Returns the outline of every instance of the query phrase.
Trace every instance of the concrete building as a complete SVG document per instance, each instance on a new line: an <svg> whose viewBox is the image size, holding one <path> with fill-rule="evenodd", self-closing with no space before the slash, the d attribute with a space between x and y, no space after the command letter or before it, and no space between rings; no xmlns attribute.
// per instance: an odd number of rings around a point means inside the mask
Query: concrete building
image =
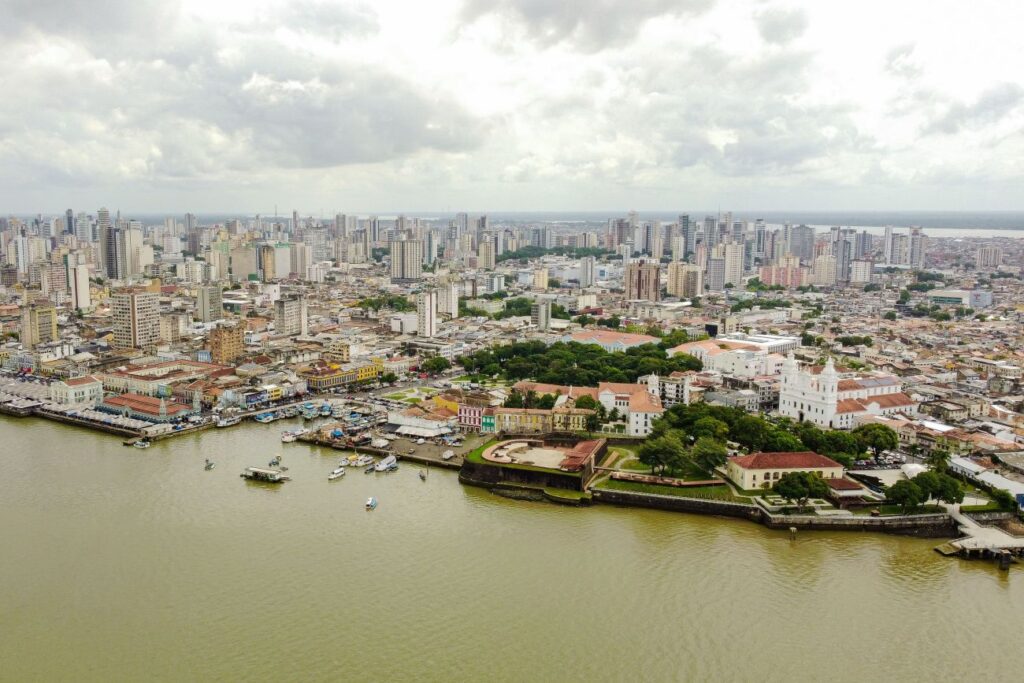
<svg viewBox="0 0 1024 683"><path fill-rule="evenodd" d="M437 303L438 296L436 290L426 290L418 293L416 297L417 313L417 333L419 337L427 338L431 338L436 335L438 330Z"/></svg>
<svg viewBox="0 0 1024 683"><path fill-rule="evenodd" d="M223 310L222 291L220 287L216 285L199 287L197 293L197 308L196 315L199 320L203 322L213 322L223 318Z"/></svg>
<svg viewBox="0 0 1024 683"><path fill-rule="evenodd" d="M595 282L596 259L591 256L580 259L580 268L579 283L581 288L592 287Z"/></svg>
<svg viewBox="0 0 1024 683"><path fill-rule="evenodd" d="M279 298L274 304L275 314L275 333L283 335L291 336L298 335L306 335L308 331L308 322L307 303L304 297Z"/></svg>
<svg viewBox="0 0 1024 683"><path fill-rule="evenodd" d="M21 318L21 343L27 349L32 349L40 344L58 340L57 316L56 309L50 305L29 304L23 307Z"/></svg>
<svg viewBox="0 0 1024 683"><path fill-rule="evenodd" d="M61 381L55 381L50 384L50 400L61 405L86 405L95 406L103 400L104 393L102 381L92 376L71 378Z"/></svg>
<svg viewBox="0 0 1024 683"><path fill-rule="evenodd" d="M542 331L546 331L550 329L551 325L551 302L546 300L538 300L534 301L531 307L531 324Z"/></svg>
<svg viewBox="0 0 1024 683"><path fill-rule="evenodd" d="M390 277L393 282L419 280L422 276L423 250L423 242L419 240L393 240L389 242L390 266Z"/></svg>
<svg viewBox="0 0 1024 683"><path fill-rule="evenodd" d="M212 362L225 365L234 363L238 359L243 357L245 353L245 326L241 324L228 325L224 324L215 327L211 330L208 338Z"/></svg>
<svg viewBox="0 0 1024 683"><path fill-rule="evenodd" d="M660 265L656 262L641 259L627 264L624 276L625 299L630 300L641 300L656 301L660 300Z"/></svg>
<svg viewBox="0 0 1024 683"><path fill-rule="evenodd" d="M532 277L532 289L547 290L549 285L549 275L547 267L542 267L533 270Z"/></svg>
<svg viewBox="0 0 1024 683"><path fill-rule="evenodd" d="M803 452L777 452L767 453L761 452L729 458L726 467L727 477L738 487L743 490L752 490L769 488L786 474L797 472L815 473L824 479L841 479L844 474L843 465L828 458L810 451Z"/></svg>
<svg viewBox="0 0 1024 683"><path fill-rule="evenodd" d="M114 323L114 345L118 348L141 348L158 343L160 335L159 294L136 289L118 291L111 298Z"/></svg>
<svg viewBox="0 0 1024 683"><path fill-rule="evenodd" d="M703 295L703 273L701 268L697 265L678 262L673 262L668 265L667 282L667 293L671 296L682 298L693 298Z"/></svg>
<svg viewBox="0 0 1024 683"><path fill-rule="evenodd" d="M70 295L72 307L79 311L86 311L92 308L90 285L90 271L88 265L82 264L68 267L68 280L70 287Z"/></svg>

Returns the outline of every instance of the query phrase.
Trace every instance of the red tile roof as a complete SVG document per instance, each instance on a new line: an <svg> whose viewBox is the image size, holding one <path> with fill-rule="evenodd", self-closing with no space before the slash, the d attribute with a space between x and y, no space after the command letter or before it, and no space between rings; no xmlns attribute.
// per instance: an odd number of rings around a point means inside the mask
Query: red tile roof
<svg viewBox="0 0 1024 683"><path fill-rule="evenodd" d="M824 456L811 451L803 452L774 452L768 453L760 452L742 456L733 457L728 460L745 469L806 469L843 467L841 464Z"/></svg>

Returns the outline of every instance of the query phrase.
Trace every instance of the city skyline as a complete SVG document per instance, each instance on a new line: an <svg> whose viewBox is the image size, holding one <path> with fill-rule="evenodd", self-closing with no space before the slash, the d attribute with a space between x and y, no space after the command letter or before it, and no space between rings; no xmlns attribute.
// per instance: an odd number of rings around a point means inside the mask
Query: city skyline
<svg viewBox="0 0 1024 683"><path fill-rule="evenodd" d="M65 3L57 7L8 2L10 45L0 64L11 93L0 115L1 206L13 213L101 203L131 211L217 211L268 204L380 212L392 206L413 206L429 212L499 210L543 211L721 205L740 212L755 209L1018 210L1024 146L1024 87L1019 76L1024 50L1012 34L1024 10L1007 4L903 3L897 8L871 3L845 8L801 2L688 2L596 3L569 11L557 3L468 0L413 6L400 2L365 4L308 2L198 3Z"/></svg>

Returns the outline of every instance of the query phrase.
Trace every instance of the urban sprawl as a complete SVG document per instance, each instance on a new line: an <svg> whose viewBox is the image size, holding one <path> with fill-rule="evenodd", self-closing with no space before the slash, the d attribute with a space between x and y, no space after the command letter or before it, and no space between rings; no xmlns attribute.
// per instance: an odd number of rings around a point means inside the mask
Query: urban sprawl
<svg viewBox="0 0 1024 683"><path fill-rule="evenodd" d="M453 217L242 217L214 222L193 214L142 221L105 209L0 219L0 411L111 431L143 445L198 430L304 416L328 420L287 435L330 447L460 467L460 480L505 494L575 504L610 503L744 517L777 529L857 529L947 537L943 553L996 558L1005 567L1024 549L1024 528L1017 517L1024 497L1024 393L1021 342L1024 313L1024 239L993 237L938 238L919 227L860 228L769 224L724 213L659 221L634 212L602 222L526 222L459 213Z"/></svg>

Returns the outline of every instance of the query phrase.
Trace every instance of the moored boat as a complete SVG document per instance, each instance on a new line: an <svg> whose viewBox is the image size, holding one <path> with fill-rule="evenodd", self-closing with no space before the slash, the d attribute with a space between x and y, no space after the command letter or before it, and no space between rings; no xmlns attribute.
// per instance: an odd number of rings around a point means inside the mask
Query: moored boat
<svg viewBox="0 0 1024 683"><path fill-rule="evenodd" d="M132 445L136 448L142 449L149 448L151 444L148 440L139 440Z"/></svg>
<svg viewBox="0 0 1024 683"><path fill-rule="evenodd" d="M222 428L233 426L239 424L243 419L239 416L232 416L228 417L223 417L218 420L215 427Z"/></svg>
<svg viewBox="0 0 1024 683"><path fill-rule="evenodd" d="M397 459L394 455L389 455L380 461L375 467L376 471L380 472L397 470L398 466Z"/></svg>
<svg viewBox="0 0 1024 683"><path fill-rule="evenodd" d="M250 480L271 483L281 483L291 479L280 470L255 467L249 467L239 475L242 477Z"/></svg>

